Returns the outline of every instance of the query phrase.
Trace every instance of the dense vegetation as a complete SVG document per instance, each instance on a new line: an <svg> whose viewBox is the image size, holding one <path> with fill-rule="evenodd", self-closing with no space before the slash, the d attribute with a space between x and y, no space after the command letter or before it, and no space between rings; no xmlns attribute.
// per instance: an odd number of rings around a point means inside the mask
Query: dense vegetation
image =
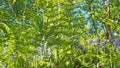
<svg viewBox="0 0 120 68"><path fill-rule="evenodd" d="M119 51L120 45L120 0L0 0L0 68L119 68L120 66L120 49Z"/></svg>

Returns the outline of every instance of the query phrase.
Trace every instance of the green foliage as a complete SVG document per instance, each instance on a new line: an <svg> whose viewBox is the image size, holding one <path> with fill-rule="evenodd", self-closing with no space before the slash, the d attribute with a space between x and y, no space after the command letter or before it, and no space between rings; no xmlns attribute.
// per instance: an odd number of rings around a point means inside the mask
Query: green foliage
<svg viewBox="0 0 120 68"><path fill-rule="evenodd" d="M120 27L120 1L118 0L112 0L110 3L110 18L107 17L107 11L106 2L102 0L0 0L0 68L54 68L119 68L120 64L120 55L119 51L120 52L119 48L120 44L119 39ZM114 38L108 39L106 38L107 33L109 30L108 26L109 24L112 28L112 33L114 36Z"/></svg>

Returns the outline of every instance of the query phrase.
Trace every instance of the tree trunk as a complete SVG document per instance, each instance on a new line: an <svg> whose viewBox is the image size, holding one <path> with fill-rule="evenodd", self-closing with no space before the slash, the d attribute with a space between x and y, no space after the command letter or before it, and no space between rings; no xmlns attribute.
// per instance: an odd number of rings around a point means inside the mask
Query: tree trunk
<svg viewBox="0 0 120 68"><path fill-rule="evenodd" d="M107 13L108 21L107 21L108 23L111 17L110 16L110 0L106 0ZM108 27L107 38L107 39L111 39L112 37L112 27L109 23L107 26Z"/></svg>

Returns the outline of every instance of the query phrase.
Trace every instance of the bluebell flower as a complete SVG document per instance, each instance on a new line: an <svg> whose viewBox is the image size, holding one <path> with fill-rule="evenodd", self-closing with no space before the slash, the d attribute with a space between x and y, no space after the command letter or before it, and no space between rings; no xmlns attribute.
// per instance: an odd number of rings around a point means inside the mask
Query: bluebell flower
<svg viewBox="0 0 120 68"><path fill-rule="evenodd" d="M116 48L120 48L120 39L115 39L115 42L114 43Z"/></svg>
<svg viewBox="0 0 120 68"><path fill-rule="evenodd" d="M104 42L100 42L99 46L97 47L97 51L104 46L105 48L106 46L106 41Z"/></svg>
<svg viewBox="0 0 120 68"><path fill-rule="evenodd" d="M102 42L101 41L100 36L98 39L98 43Z"/></svg>
<svg viewBox="0 0 120 68"><path fill-rule="evenodd" d="M103 44L103 46L106 46L106 40Z"/></svg>

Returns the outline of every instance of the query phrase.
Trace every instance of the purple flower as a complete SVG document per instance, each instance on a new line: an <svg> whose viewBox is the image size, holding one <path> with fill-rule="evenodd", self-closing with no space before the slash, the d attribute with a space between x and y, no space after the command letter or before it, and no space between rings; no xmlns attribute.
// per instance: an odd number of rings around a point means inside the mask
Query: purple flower
<svg viewBox="0 0 120 68"><path fill-rule="evenodd" d="M105 42L101 42L99 46L97 47L97 51L104 46L105 48L106 46L106 40Z"/></svg>
<svg viewBox="0 0 120 68"><path fill-rule="evenodd" d="M99 44L101 40L99 36L98 41Z"/></svg>
<svg viewBox="0 0 120 68"><path fill-rule="evenodd" d="M106 40L103 44L103 46L106 46Z"/></svg>
<svg viewBox="0 0 120 68"><path fill-rule="evenodd" d="M115 42L115 47L118 47L119 49L120 45L120 39L115 39L115 40L114 44Z"/></svg>

